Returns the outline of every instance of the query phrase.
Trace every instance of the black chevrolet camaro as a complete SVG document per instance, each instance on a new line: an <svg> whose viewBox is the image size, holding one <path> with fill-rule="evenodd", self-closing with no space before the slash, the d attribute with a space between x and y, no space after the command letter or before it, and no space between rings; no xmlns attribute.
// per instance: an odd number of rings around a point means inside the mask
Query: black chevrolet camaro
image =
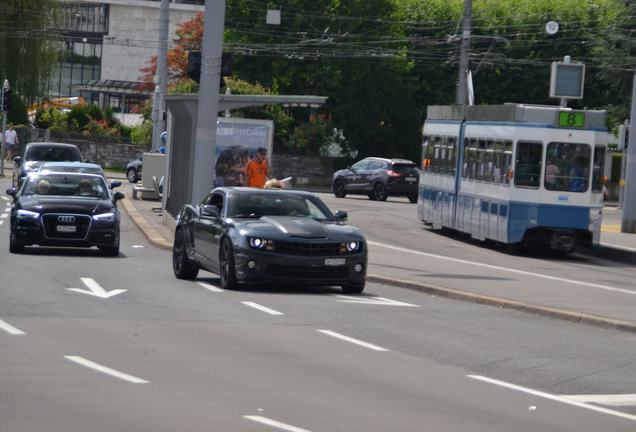
<svg viewBox="0 0 636 432"><path fill-rule="evenodd" d="M53 172L43 173L34 172L26 175L20 189L10 188L6 193L14 198L10 216L10 252L15 253L23 252L25 246L33 245L50 246L87 247L96 246L107 255L116 257L119 253L120 233L120 216L115 202L125 197L121 192L112 192L101 175Z"/></svg>
<svg viewBox="0 0 636 432"><path fill-rule="evenodd" d="M345 224L347 212L337 211L334 215L317 196L309 192L222 187L215 189L198 205L185 205L178 216L173 251L173 270L178 279L195 279L200 268L219 274L223 288L232 289L242 284L279 282L319 285L339 285L348 293L360 293L364 290L367 261L367 249L364 237L358 228Z"/></svg>

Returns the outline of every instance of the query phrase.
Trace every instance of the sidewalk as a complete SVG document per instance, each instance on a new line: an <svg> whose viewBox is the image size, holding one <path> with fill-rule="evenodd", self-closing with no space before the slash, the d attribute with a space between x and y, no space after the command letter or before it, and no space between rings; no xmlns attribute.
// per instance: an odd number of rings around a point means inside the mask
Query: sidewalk
<svg viewBox="0 0 636 432"><path fill-rule="evenodd" d="M439 296L523 311L568 321L627 331L636 333L636 319L629 304L614 305L609 313L599 304L586 302L584 298L576 301L576 293L564 289L559 298L550 290L543 291L540 286L531 292L519 291L512 296L508 290L503 299L499 291L472 283L468 291L463 284L461 289L437 286L423 280L416 259L411 254L397 253L379 249L370 244L371 254L369 261L368 281L416 290ZM163 223L163 218L156 208L160 206L160 202L132 199L132 189L127 182L121 187L127 198L121 201L122 206L134 222L153 245L166 250L171 250L174 238L173 229ZM626 234L618 232L604 231L601 237L607 244L588 252L602 258L609 259L623 258L636 263L636 234ZM397 259L395 267L403 270L391 270L391 278L386 275L386 264ZM609 217L610 225L615 225L621 216L615 208Z"/></svg>

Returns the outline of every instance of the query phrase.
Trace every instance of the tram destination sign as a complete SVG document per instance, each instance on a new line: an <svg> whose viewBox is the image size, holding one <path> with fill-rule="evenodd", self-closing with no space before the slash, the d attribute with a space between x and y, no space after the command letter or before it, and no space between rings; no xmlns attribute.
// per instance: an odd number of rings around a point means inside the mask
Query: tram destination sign
<svg viewBox="0 0 636 432"><path fill-rule="evenodd" d="M558 123L560 127L581 128L585 127L585 112L567 111L560 111L558 118Z"/></svg>

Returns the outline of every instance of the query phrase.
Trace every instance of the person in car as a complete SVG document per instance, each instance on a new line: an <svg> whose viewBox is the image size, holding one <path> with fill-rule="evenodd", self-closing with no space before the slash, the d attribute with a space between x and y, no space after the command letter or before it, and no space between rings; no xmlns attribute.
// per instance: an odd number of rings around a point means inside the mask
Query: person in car
<svg viewBox="0 0 636 432"><path fill-rule="evenodd" d="M80 181L79 186L79 195L82 196L90 196L93 194L92 191L92 186L90 180L84 179Z"/></svg>
<svg viewBox="0 0 636 432"><path fill-rule="evenodd" d="M51 188L50 183L45 179L43 179L38 182L37 189L37 193L41 195L45 195L49 193Z"/></svg>

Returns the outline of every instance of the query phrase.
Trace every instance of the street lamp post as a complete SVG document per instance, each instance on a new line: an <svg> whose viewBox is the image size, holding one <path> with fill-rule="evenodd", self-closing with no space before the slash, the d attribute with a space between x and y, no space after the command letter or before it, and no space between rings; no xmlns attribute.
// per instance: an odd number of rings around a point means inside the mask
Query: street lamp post
<svg viewBox="0 0 636 432"><path fill-rule="evenodd" d="M6 125L7 111L4 106L5 92L10 89L9 82L6 78L3 83L2 92L2 108L2 117L3 115L2 124L2 140L0 154L0 177L4 177L4 165L6 146Z"/></svg>

